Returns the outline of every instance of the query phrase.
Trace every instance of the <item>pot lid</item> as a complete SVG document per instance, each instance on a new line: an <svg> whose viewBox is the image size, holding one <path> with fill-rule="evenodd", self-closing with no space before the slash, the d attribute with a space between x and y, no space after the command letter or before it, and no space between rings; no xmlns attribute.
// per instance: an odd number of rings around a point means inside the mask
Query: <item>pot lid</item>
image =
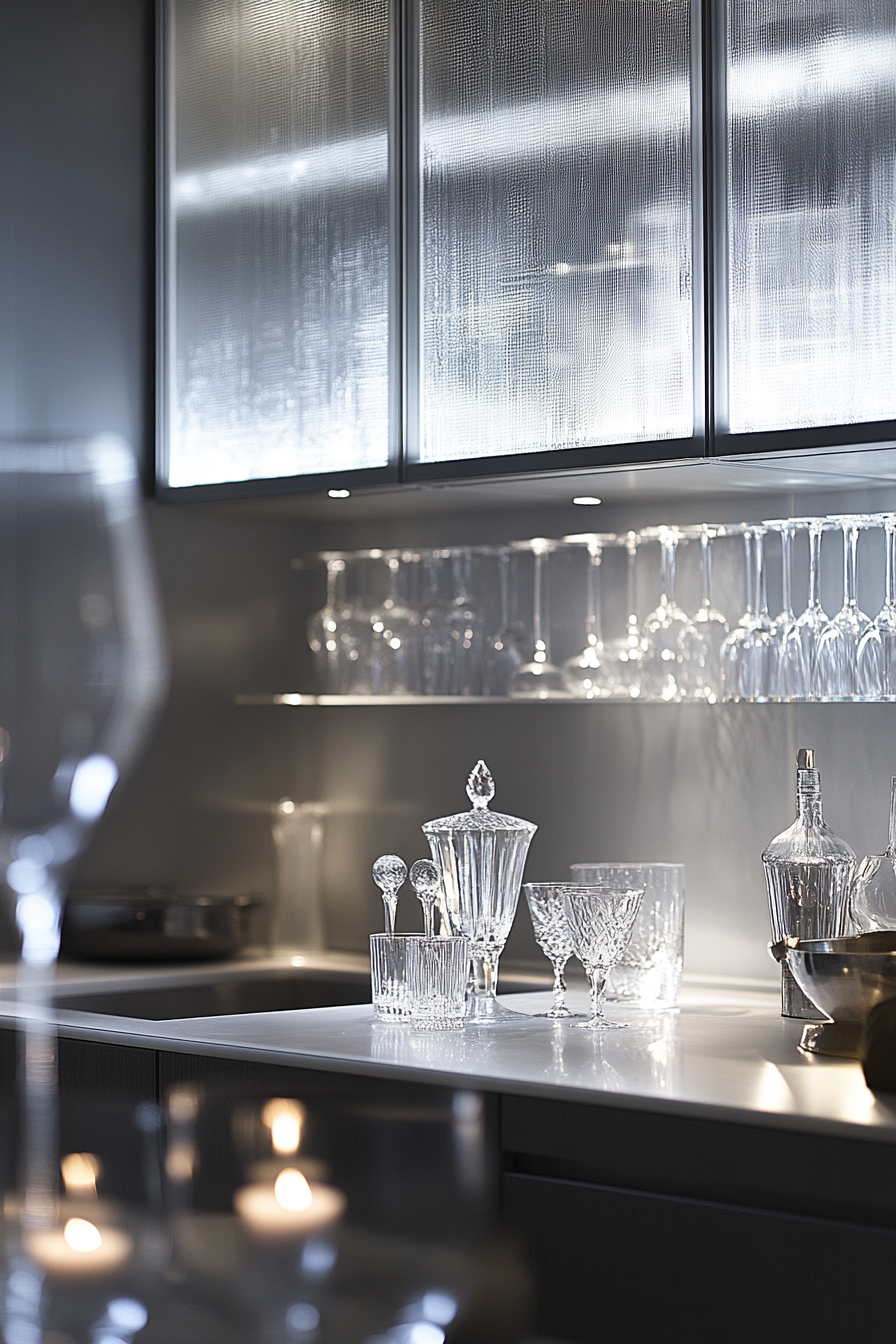
<svg viewBox="0 0 896 1344"><path fill-rule="evenodd" d="M427 822L422 827L424 834L428 835L446 831L474 833L505 831L533 834L537 828L535 824L513 816L490 811L488 806L495 793L494 780L484 761L480 759L469 775L466 790L472 804L472 810Z"/></svg>

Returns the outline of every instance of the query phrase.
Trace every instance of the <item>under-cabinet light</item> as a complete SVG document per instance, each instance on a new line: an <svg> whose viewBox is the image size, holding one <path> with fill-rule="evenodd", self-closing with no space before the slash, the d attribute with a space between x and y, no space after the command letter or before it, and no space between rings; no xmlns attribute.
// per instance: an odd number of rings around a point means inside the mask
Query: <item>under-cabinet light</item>
<svg viewBox="0 0 896 1344"><path fill-rule="evenodd" d="M349 489L331 489L327 491L329 498L338 499L342 499L349 498L351 493Z"/></svg>

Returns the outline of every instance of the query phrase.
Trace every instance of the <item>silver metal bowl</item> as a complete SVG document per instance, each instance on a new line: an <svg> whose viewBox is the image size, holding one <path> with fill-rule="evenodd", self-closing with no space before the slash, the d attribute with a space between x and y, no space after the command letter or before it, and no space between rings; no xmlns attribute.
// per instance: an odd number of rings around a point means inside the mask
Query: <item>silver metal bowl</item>
<svg viewBox="0 0 896 1344"><path fill-rule="evenodd" d="M896 996L896 930L829 939L801 940L786 948L784 955L788 966L803 992L835 1026L810 1024L803 1033L802 1048L821 1053L858 1056L862 1026L871 1010L879 1003Z"/></svg>

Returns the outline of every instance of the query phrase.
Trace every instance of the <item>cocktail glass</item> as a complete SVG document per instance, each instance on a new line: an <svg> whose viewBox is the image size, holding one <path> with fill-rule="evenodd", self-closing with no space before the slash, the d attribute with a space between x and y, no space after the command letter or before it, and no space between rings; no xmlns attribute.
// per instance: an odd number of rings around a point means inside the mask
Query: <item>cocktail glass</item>
<svg viewBox="0 0 896 1344"><path fill-rule="evenodd" d="M628 1025L605 1018L603 1011L607 977L628 943L644 892L644 888L634 889L608 885L564 885L563 900L575 954L583 964L590 980L592 1016L585 1022L577 1024L580 1028L594 1031L613 1030Z"/></svg>
<svg viewBox="0 0 896 1344"><path fill-rule="evenodd" d="M556 1019L563 1019L581 1016L572 1012L566 1005L566 986L564 978L565 967L573 951L573 943L563 900L563 892L568 883L528 883L523 886L531 916L534 934L541 949L551 962L554 974L552 1010L534 1016Z"/></svg>
<svg viewBox="0 0 896 1344"><path fill-rule="evenodd" d="M474 1024L488 1026L505 1022L518 1022L521 1015L499 1005L495 996L499 960L511 928L517 905L528 847L537 827L528 821L489 810L488 805L495 793L494 783L486 764L480 760L468 778L467 791L473 810L425 823L422 829L429 842L433 859L442 873L444 908L452 933L468 937L472 950L472 981L468 1020Z"/></svg>

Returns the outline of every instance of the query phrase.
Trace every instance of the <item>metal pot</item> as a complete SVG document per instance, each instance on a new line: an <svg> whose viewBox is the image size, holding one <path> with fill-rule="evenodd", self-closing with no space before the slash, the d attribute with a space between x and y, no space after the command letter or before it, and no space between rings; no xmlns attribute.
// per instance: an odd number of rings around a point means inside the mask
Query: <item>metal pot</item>
<svg viewBox="0 0 896 1344"><path fill-rule="evenodd" d="M250 914L263 903L256 895L187 894L164 888L150 887L112 890L77 890L70 892L65 905L61 938L61 955L75 959L123 961L208 959L232 955L247 944L250 933Z"/></svg>

